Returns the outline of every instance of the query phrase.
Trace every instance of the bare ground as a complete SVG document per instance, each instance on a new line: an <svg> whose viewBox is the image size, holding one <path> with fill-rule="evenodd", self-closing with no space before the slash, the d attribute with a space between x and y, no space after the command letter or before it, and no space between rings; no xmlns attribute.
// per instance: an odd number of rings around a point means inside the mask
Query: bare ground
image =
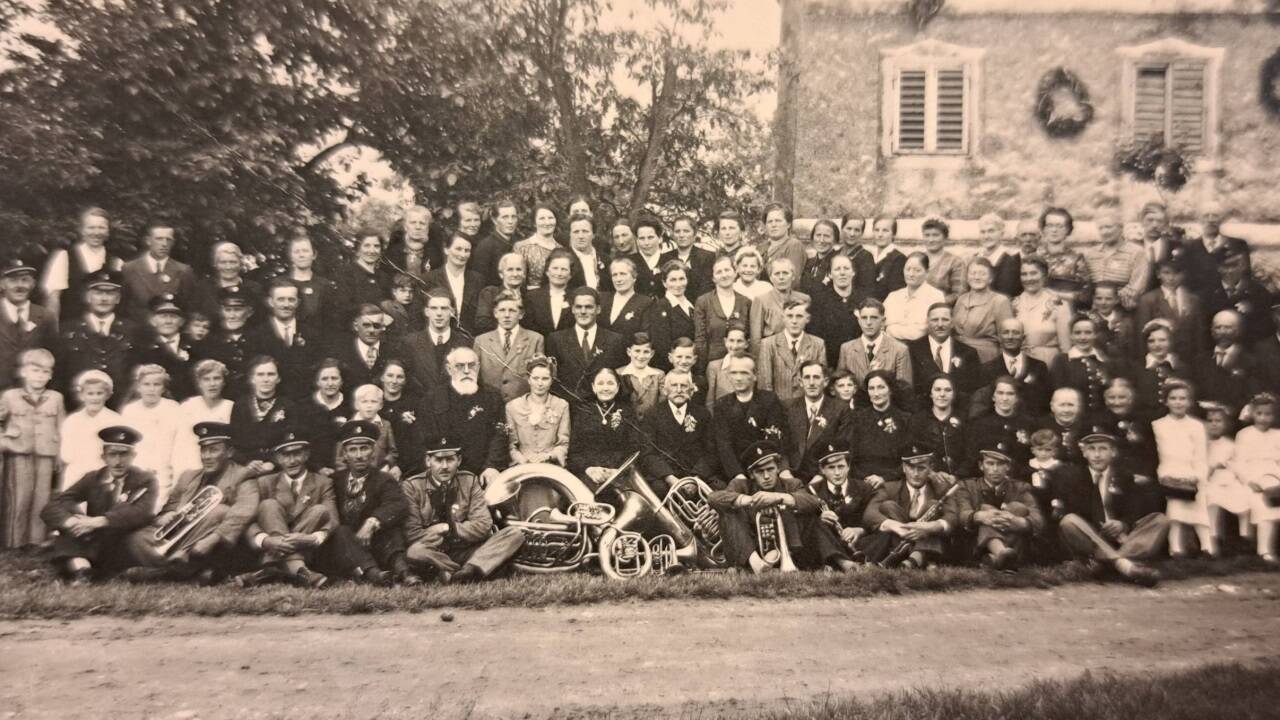
<svg viewBox="0 0 1280 720"><path fill-rule="evenodd" d="M1178 670L1213 661L1247 661L1275 654L1280 633L1280 573L1250 573L1223 578L1182 580L1148 591L1120 585L1080 584L1048 590L985 591L852 600L821 599L660 602L458 612L451 623L437 613L360 616L95 619L0 622L0 717L444 717L465 715L543 717L731 717L739 711L829 695L865 694L919 687L1010 687L1037 678L1064 678L1099 669L1130 673Z"/></svg>

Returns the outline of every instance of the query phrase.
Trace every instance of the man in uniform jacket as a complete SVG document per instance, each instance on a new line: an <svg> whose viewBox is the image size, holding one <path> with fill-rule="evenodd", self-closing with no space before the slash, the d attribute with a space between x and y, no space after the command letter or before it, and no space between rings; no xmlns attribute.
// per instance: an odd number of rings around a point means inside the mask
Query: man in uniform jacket
<svg viewBox="0 0 1280 720"><path fill-rule="evenodd" d="M498 327L475 338L474 348L480 361L480 380L483 386L499 393L503 401L507 402L528 392L526 363L532 358L544 354L544 340L541 335L520 325L524 312L520 295L513 292L503 292L495 299L494 314Z"/></svg>
<svg viewBox="0 0 1280 720"><path fill-rule="evenodd" d="M1219 282L1203 295L1205 315L1211 318L1221 311L1229 309L1239 313L1242 319L1241 337L1246 345L1251 345L1276 331L1270 312L1271 298L1266 288L1248 273L1248 257L1245 253L1228 251L1219 270Z"/></svg>
<svg viewBox="0 0 1280 720"><path fill-rule="evenodd" d="M836 531L846 546L855 552L855 558L863 556L857 543L866 532L862 524L865 511L876 492L870 483L862 479L850 478L849 450L842 441L838 440L819 445L814 452L819 473L808 485L810 492L824 504L820 518Z"/></svg>
<svg viewBox="0 0 1280 720"><path fill-rule="evenodd" d="M1146 586L1154 586L1159 580L1158 572L1135 561L1161 556L1165 552L1170 522L1162 511L1165 504L1158 485L1150 478L1145 485L1137 482L1131 474L1116 467L1117 439L1107 426L1093 426L1080 442L1086 465L1059 465L1048 476L1051 515L1050 522L1056 526L1058 540L1071 555L1088 559L1113 570L1127 580Z"/></svg>
<svg viewBox="0 0 1280 720"><path fill-rule="evenodd" d="M191 373L193 345L180 331L185 321L184 309L177 304L174 295L165 293L154 297L150 300L148 324L152 332L148 340L140 346L137 357L138 364L156 364L165 369L169 377L168 389L175 399L181 400L197 393L197 387Z"/></svg>
<svg viewBox="0 0 1280 720"><path fill-rule="evenodd" d="M444 386L426 398L426 422L423 428L425 437L439 437L447 434L458 438L461 445L464 471L477 475L486 483L508 464L509 454L505 424L505 405L498 393L479 384L479 361L476 353L472 348L464 347L451 350L444 360L449 379Z"/></svg>
<svg viewBox="0 0 1280 720"><path fill-rule="evenodd" d="M119 272L103 270L86 277L86 312L63 328L61 347L57 366L67 389L76 376L85 370L96 369L107 373L117 388L130 387L130 370L134 365L140 341L140 329L116 312L121 298L121 281ZM122 404L123 396L115 404ZM71 397L75 394L63 393Z"/></svg>
<svg viewBox="0 0 1280 720"><path fill-rule="evenodd" d="M807 482L817 477L819 472L820 457L831 444L842 445L848 436L852 413L847 402L840 401L826 393L828 377L826 368L820 362L810 361L803 364L800 374L803 395L784 403L788 416L790 435L793 441L789 450L790 466L795 469L796 476Z"/></svg>
<svg viewBox="0 0 1280 720"><path fill-rule="evenodd" d="M739 466L745 468L747 474L733 478L723 490L713 491L708 504L718 512L726 559L732 567L749 568L757 573L786 566L772 551L762 556L757 545L757 522L776 522L765 518L757 519L757 513L767 508L775 508L782 523L786 543L778 552L788 551L796 568L807 569L830 567L846 573L854 567L849 551L830 525L820 520L821 502L809 492L804 484L793 477L780 475L780 455L778 445L765 441L752 444L736 459Z"/></svg>
<svg viewBox="0 0 1280 720"><path fill-rule="evenodd" d="M1038 503L1029 483L1009 478L1009 471L1012 464L1011 447L1003 441L988 442L980 451L980 477L960 481L958 490L950 497L946 506L946 517L957 533L958 550L967 555L978 556L983 565L1000 570L1014 569L1022 560L1032 538L1042 530L1044 522Z"/></svg>
<svg viewBox="0 0 1280 720"><path fill-rule="evenodd" d="M192 352L192 366L197 360L211 359L221 361L228 368L223 396L237 399L248 390L245 380L246 364L251 358L249 346L248 323L252 316L257 299L249 297L240 286L220 290L219 299L220 321L218 328L194 346Z"/></svg>
<svg viewBox="0 0 1280 720"><path fill-rule="evenodd" d="M400 359L405 363L406 372L414 389L426 399L446 385L448 376L445 370L445 356L457 347L471 347L472 339L455 328L452 323L454 314L453 297L448 293L434 290L428 293L424 310L427 322L426 329L407 335L403 338L397 351Z"/></svg>
<svg viewBox="0 0 1280 720"><path fill-rule="evenodd" d="M403 483L409 509L405 525L408 559L419 571L432 572L444 583L463 583L488 578L514 558L524 543L524 534L516 527L507 527L494 532L493 519L484 497L484 489L474 474L459 470L461 445L445 435L429 441L426 453L426 472L411 477Z"/></svg>
<svg viewBox="0 0 1280 720"><path fill-rule="evenodd" d="M928 329L926 335L908 344L912 368L911 374L916 380L917 395L916 400L918 408L930 408L930 384L928 380L938 374L944 374L952 379L955 390L954 407L963 408L969 407L969 399L981 382L981 362L976 350L957 340L953 333L952 308L944 303L936 303L927 310Z"/></svg>
<svg viewBox="0 0 1280 720"><path fill-rule="evenodd" d="M130 427L112 426L99 431L98 436L102 442L104 466L81 477L65 490L54 496L41 512L41 519L49 529L59 531L54 541L52 560L72 585L84 584L96 575L101 576L128 567L128 558L124 542L130 533L149 524L153 518L158 486L155 475L133 466L136 444L142 437Z"/></svg>
<svg viewBox="0 0 1280 720"><path fill-rule="evenodd" d="M547 354L558 361L558 376L552 390L559 396L573 403L589 396L591 377L601 368L617 368L627 363L626 348L627 343L622 336L601 327L597 322L600 312L600 297L593 289L580 287L571 292L569 300L575 322L573 326L552 333L547 337L546 346Z"/></svg>
<svg viewBox="0 0 1280 720"><path fill-rule="evenodd" d="M245 532L246 543L258 556L261 569L233 577L238 586L247 587L277 579L305 587L320 588L329 581L326 576L309 568L307 562L312 561L332 530L337 525L339 516L331 480L328 476L309 471L310 443L293 432L287 432L274 447L274 460L281 471L262 475L257 478L260 500L256 516Z"/></svg>
<svg viewBox="0 0 1280 720"><path fill-rule="evenodd" d="M711 414L702 406L692 402L693 380L689 374L673 371L664 376L663 387L666 401L658 403L643 420L642 435L645 441L640 460L643 475L659 496L665 496L673 483L680 479L691 476L699 478L713 488L722 488L725 482L720 477Z"/></svg>
<svg viewBox="0 0 1280 720"><path fill-rule="evenodd" d="M755 389L755 363L751 357L726 357L733 391L715 402L712 414L718 455L725 479L745 477L745 469L738 460L751 446L767 440L781 448L791 446L789 426L785 409L773 393Z"/></svg>
<svg viewBox="0 0 1280 720"><path fill-rule="evenodd" d="M40 347L50 349L57 348L58 329L56 316L45 308L31 302L31 295L36 285L36 265L18 254L6 259L0 269L0 291L3 295L0 305L0 385L8 387L14 384L17 359L24 350Z"/></svg>
<svg viewBox="0 0 1280 720"><path fill-rule="evenodd" d="M316 569L327 575L349 578L380 585L389 585L396 581L409 586L421 584L420 578L410 570L406 560L403 527L408 514L408 502L398 481L373 465L375 445L380 431L371 421L354 420L346 423L339 432L339 448L347 467L333 475L334 500L338 514L338 522L329 533L318 554Z"/></svg>
<svg viewBox="0 0 1280 720"><path fill-rule="evenodd" d="M276 360L280 371L282 393L293 400L302 399L314 391L313 380L314 369L321 356L321 337L304 328L297 316L300 300L299 288L292 280L283 277L272 280L268 288L267 305L271 313L268 319L248 332L249 356L266 355Z"/></svg>
<svg viewBox="0 0 1280 720"><path fill-rule="evenodd" d="M164 223L152 223L146 228L145 238L146 252L123 265L122 274L124 292L123 313L132 321L140 324L146 322L151 300L160 295L172 295L181 306L191 308L197 307L201 299L199 282L191 267L171 257L171 252L175 243L174 228Z"/></svg>
<svg viewBox="0 0 1280 720"><path fill-rule="evenodd" d="M862 525L867 533L857 545L868 563L883 564L902 542L909 542L907 555L899 560L904 568L923 568L939 559L944 552L946 540L955 527L943 516L925 519L930 510L939 502L944 500L950 487L933 469L934 453L922 445L913 443L903 446L900 456L902 467L902 479L889 480L879 487L868 502L862 518Z"/></svg>
<svg viewBox="0 0 1280 720"><path fill-rule="evenodd" d="M236 560L237 546L245 530L256 514L260 498L258 485L248 469L232 461L231 425L219 422L200 422L193 428L200 450L202 468L184 473L176 480L168 498L151 525L134 532L127 540L132 563L141 567L129 570L134 579L146 580L170 576L199 578L202 583L216 583ZM174 545L163 553L154 532L177 517L179 512L206 487L216 488L221 494L221 500Z"/></svg>

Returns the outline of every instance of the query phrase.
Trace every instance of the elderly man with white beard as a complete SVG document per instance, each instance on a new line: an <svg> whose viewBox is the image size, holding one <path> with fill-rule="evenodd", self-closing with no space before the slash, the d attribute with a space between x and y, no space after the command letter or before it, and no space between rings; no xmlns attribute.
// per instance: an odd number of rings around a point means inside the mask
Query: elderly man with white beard
<svg viewBox="0 0 1280 720"><path fill-rule="evenodd" d="M460 469L477 475L485 485L502 469L508 466L508 455L504 405L499 393L479 385L479 359L475 351L468 347L456 347L445 356L445 368L449 378L448 386L428 395L425 432L427 437L451 436L460 440L462 460Z"/></svg>

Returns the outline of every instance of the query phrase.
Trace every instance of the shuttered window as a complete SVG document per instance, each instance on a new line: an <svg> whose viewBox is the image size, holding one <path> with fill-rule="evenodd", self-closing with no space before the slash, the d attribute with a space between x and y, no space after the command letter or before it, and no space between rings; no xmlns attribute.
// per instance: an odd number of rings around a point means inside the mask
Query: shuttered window
<svg viewBox="0 0 1280 720"><path fill-rule="evenodd" d="M893 152L900 154L964 154L968 152L972 96L970 73L965 65L951 66L935 66L920 68L900 69L896 76L896 92L891 95L897 102L893 132Z"/></svg>
<svg viewBox="0 0 1280 720"><path fill-rule="evenodd" d="M1205 62L1194 59L1179 59L1159 64L1142 63L1136 66L1134 77L1133 135L1137 142L1147 142L1155 138L1167 145L1176 146L1192 153L1199 153L1204 149L1207 106L1206 101Z"/></svg>

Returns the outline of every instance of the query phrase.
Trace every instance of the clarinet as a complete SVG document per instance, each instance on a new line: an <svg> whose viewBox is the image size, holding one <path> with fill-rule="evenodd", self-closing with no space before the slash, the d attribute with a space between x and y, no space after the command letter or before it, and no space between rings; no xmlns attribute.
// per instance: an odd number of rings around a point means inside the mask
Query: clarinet
<svg viewBox="0 0 1280 720"><path fill-rule="evenodd" d="M914 522L930 522L937 519L942 513L945 502L959 487L960 483L956 481L944 494L928 507ZM914 548L914 541L904 539L878 564L882 567L891 567L899 563L909 555Z"/></svg>

